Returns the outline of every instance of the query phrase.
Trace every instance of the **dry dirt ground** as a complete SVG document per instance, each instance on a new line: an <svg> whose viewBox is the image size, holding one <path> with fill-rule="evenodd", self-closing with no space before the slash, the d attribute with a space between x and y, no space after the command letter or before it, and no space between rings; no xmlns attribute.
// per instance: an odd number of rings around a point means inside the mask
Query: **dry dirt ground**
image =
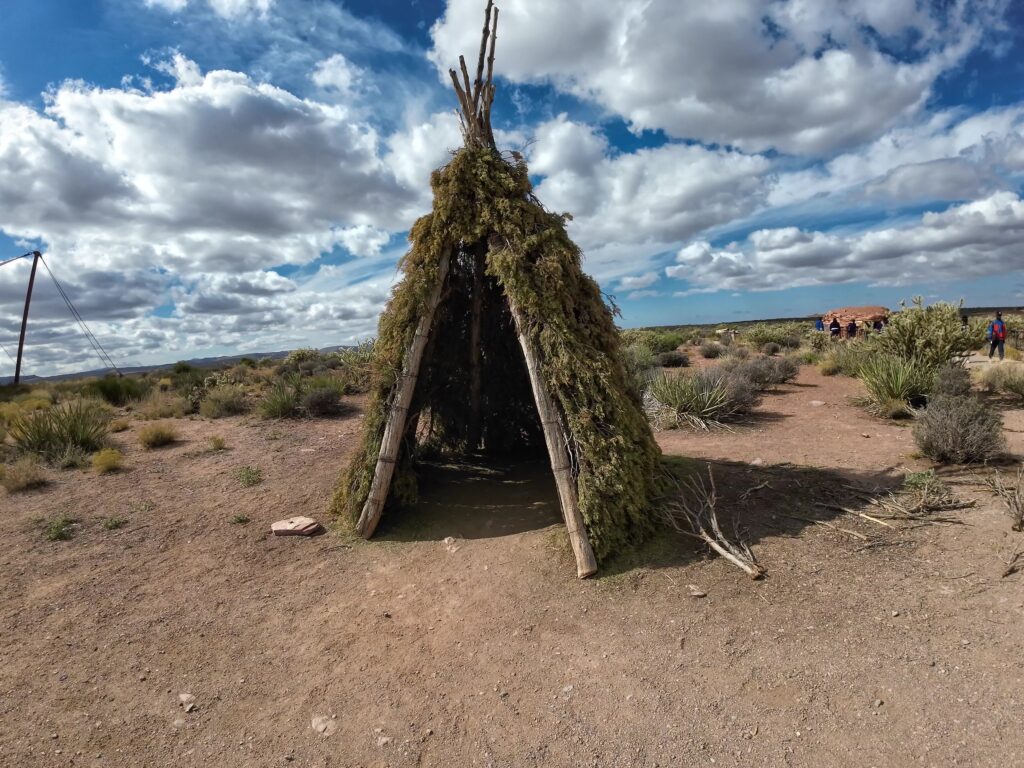
<svg viewBox="0 0 1024 768"><path fill-rule="evenodd" d="M251 418L181 421L182 441L161 451L139 451L133 430L116 436L127 452L128 468L112 476L66 471L44 490L0 498L0 766L33 766L1005 766L1024 765L1024 572L1002 578L1003 558L1024 542L990 498L955 474L956 492L980 499L978 507L953 514L962 524L885 528L813 502L863 509L865 497L897 483L907 469L921 469L908 428L871 419L848 402L858 384L805 369L796 383L768 396L752 421L730 433L663 433L663 451L711 461L721 495L720 514L738 516L768 577L757 583L687 541L666 535L608 565L596 579L577 582L549 481L538 465L434 469L419 509L391 518L373 543L353 542L334 532L308 539L270 537L269 523L300 512L323 518L335 477L354 443L361 417L276 424ZM37 522L63 512L80 521L70 541L48 542ZM1006 412L1011 449L1023 453L1024 411ZM242 488L235 470L246 465L262 469L262 483ZM106 531L101 521L115 514L129 519L125 528ZM206 451L212 434L224 435L229 451ZM814 516L845 531L808 522ZM188 712L179 694L195 697Z"/></svg>

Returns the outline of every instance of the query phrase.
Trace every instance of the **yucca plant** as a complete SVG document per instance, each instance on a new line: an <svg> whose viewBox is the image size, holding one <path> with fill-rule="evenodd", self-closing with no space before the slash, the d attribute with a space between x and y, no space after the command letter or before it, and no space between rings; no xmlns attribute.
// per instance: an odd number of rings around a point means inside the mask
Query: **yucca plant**
<svg viewBox="0 0 1024 768"><path fill-rule="evenodd" d="M108 433L111 416L109 409L100 403L86 400L69 401L47 409L24 414L10 425L9 433L19 447L26 451L37 454L52 464L73 453L90 453L103 448Z"/></svg>
<svg viewBox="0 0 1024 768"><path fill-rule="evenodd" d="M891 418L913 415L914 409L924 404L926 397L932 386L934 378L933 373L914 360L906 360L890 355L878 355L870 358L859 366L859 376L868 391L867 406L878 414Z"/></svg>
<svg viewBox="0 0 1024 768"><path fill-rule="evenodd" d="M685 376L668 376L660 373L652 378L645 397L648 414L655 426L662 429L687 426L705 430L747 412L758 400L758 389L744 376L732 374L719 368L710 368Z"/></svg>

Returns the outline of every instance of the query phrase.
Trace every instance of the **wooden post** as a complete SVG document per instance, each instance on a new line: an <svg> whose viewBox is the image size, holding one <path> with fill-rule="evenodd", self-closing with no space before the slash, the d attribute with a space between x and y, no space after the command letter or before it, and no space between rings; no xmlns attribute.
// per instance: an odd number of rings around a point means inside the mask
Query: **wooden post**
<svg viewBox="0 0 1024 768"><path fill-rule="evenodd" d="M394 400L390 405L387 420L369 493L357 523L357 531L365 538L371 537L377 526L388 495L396 464L398 460L408 415L427 342L449 270L451 251L447 250L442 256L439 263L437 284L428 298L414 335L403 361L403 369Z"/></svg>
<svg viewBox="0 0 1024 768"><path fill-rule="evenodd" d="M32 252L33 260L25 299L22 323L21 327L16 362L16 366L14 378L14 384L17 385L20 383L23 354L25 340L30 306L34 283L38 262L41 257L40 251Z"/></svg>
<svg viewBox="0 0 1024 768"><path fill-rule="evenodd" d="M482 427L482 360L481 335L485 260L486 256L486 241L482 240L472 249L473 269L470 327L469 414L468 442L470 450L476 451L480 446Z"/></svg>
<svg viewBox="0 0 1024 768"><path fill-rule="evenodd" d="M572 475L566 436L558 413L541 375L538 353L528 336L524 316L509 295L508 300L515 324L519 343L522 349L542 426L564 518L572 547L576 558L578 578L582 579L594 575L597 570L596 560L579 507L576 481Z"/></svg>

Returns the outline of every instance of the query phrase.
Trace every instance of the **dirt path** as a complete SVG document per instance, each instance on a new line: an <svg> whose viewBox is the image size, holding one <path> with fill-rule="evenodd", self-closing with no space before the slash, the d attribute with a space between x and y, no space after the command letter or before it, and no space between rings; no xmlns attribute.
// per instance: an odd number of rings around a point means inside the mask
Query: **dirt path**
<svg viewBox="0 0 1024 768"><path fill-rule="evenodd" d="M724 509L739 513L769 577L752 584L720 560L707 559L688 542L666 536L608 566L600 579L578 582L560 525L546 525L550 491L515 473L465 482L465 499L516 507L506 535L493 535L495 508L482 520L461 523L452 508L392 522L380 542L354 543L332 534L305 540L268 537L269 522L299 512L322 517L338 468L352 447L359 418L277 424L244 419L181 422L185 441L166 450L143 453L125 433L130 470L103 478L72 471L43 492L1 497L0 534L0 766L690 766L1000 766L1024 764L1021 712L1024 593L1022 574L1002 579L999 557L1024 541L988 502L961 514L965 524L892 531L847 516L832 522L871 540L784 517L811 514L814 499L835 498L849 481L868 489L914 461L909 431L870 419L847 403L855 383L804 371L798 384L766 399L761 418L734 434L662 434L664 451L716 459ZM76 516L81 526L69 542L47 542L34 520L60 512ZM246 464L262 469L263 483L243 489L233 472ZM231 451L205 452L211 434L223 434ZM105 531L102 520L126 515L127 527ZM183 711L180 693L195 696L195 710ZM326 737L310 727L317 716L326 717ZM691 598L689 583L708 594ZM249 524L228 522L242 512Z"/></svg>

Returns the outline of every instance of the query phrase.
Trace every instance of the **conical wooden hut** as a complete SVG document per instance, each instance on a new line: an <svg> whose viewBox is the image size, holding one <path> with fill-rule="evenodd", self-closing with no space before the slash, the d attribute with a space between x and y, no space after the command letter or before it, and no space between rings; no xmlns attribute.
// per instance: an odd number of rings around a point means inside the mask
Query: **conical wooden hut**
<svg viewBox="0 0 1024 768"><path fill-rule="evenodd" d="M490 118L495 92L493 70L498 10L488 3L475 79L460 56L460 71L450 70L462 122L464 142L449 164L432 173L433 210L415 223L410 234L411 248L400 264L402 276L381 318L375 348L374 379L360 446L339 481L333 504L334 512L349 519L361 536L370 537L388 508L415 503L417 457L425 450L455 455L530 450L547 453L580 578L595 574L598 563L623 546L641 539L653 529L651 502L660 452L622 362L617 330L598 285L581 271L581 252L565 232L568 216L547 212L534 195L526 164L518 153L502 154L496 146Z"/></svg>

